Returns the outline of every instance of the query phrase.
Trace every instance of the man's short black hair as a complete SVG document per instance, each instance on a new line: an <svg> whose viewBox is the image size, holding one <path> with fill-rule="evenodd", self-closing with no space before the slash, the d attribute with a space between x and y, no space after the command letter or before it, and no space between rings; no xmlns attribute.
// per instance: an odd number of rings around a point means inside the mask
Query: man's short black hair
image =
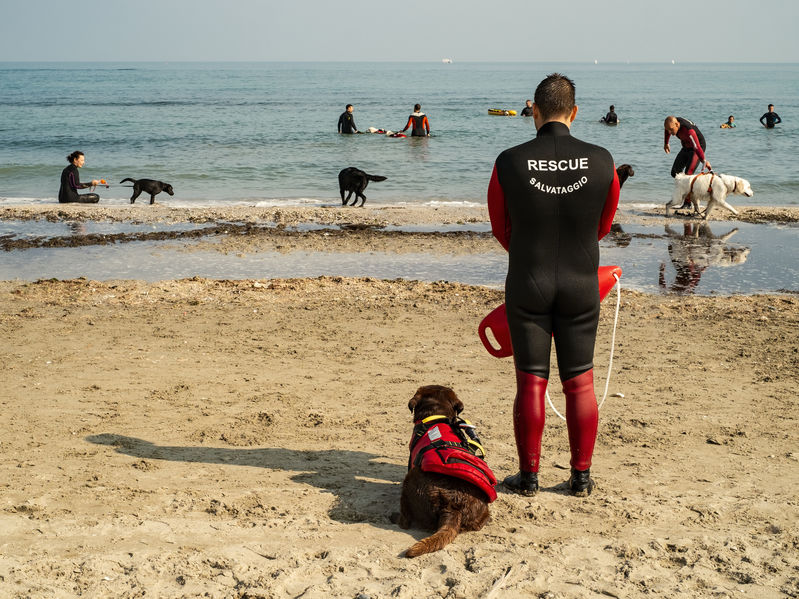
<svg viewBox="0 0 799 599"><path fill-rule="evenodd" d="M550 119L564 116L570 114L575 105L575 86L573 81L564 75L557 73L552 73L539 83L535 91L534 100L541 116L545 121Z"/></svg>

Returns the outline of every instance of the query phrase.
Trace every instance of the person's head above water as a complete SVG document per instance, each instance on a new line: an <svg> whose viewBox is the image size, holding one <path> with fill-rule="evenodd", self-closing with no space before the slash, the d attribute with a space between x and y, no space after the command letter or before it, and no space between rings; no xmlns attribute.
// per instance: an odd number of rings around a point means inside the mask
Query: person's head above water
<svg viewBox="0 0 799 599"><path fill-rule="evenodd" d="M419 112L421 109L421 105L417 103L417 104L414 105L414 110L415 112Z"/></svg>
<svg viewBox="0 0 799 599"><path fill-rule="evenodd" d="M351 104L347 104L345 108L347 112L352 112L353 110L353 105Z"/></svg>
<svg viewBox="0 0 799 599"><path fill-rule="evenodd" d="M80 167L84 165L85 160L84 153L76 150L70 154L66 157L68 162L75 165Z"/></svg>
<svg viewBox="0 0 799 599"><path fill-rule="evenodd" d="M610 105L609 109L611 112L615 111L615 105Z"/></svg>
<svg viewBox="0 0 799 599"><path fill-rule="evenodd" d="M557 73L552 73L539 83L534 93L534 116L537 128L550 121L558 121L568 125L573 121L577 113L577 107L575 103L575 86L573 81L564 75Z"/></svg>
<svg viewBox="0 0 799 599"><path fill-rule="evenodd" d="M664 121L664 126L665 130L669 132L672 135L676 135L680 128L680 124L675 116L668 116Z"/></svg>

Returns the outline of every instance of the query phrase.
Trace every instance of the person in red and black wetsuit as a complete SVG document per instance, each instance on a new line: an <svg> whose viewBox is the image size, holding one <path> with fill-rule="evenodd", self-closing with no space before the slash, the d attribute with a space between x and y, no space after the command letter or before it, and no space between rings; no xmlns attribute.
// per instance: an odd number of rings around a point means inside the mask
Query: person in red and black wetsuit
<svg viewBox="0 0 799 599"><path fill-rule="evenodd" d="M577 114L574 83L569 78L554 72L537 86L533 108L537 135L533 140L509 149L498 155L488 188L488 206L493 234L510 254L505 291L507 314L515 361L517 389L513 420L520 472L504 480L506 488L530 496L538 491L538 474L545 415L545 395L549 374L551 344L554 337L559 373L566 398L566 414L571 456L570 488L575 495L585 496L591 492L590 466L597 432L598 410L593 385L593 355L599 313L598 268L599 253L598 240L609 233L619 198L619 180L609 151L570 136L570 126Z"/></svg>
<svg viewBox="0 0 799 599"><path fill-rule="evenodd" d="M675 177L678 172L684 172L689 175L694 173L700 162L704 162L707 169L711 170L711 165L707 160L705 154L706 145L705 140L701 132L692 121L681 117L669 116L664 121L665 136L664 141L664 151L668 154L670 150L669 140L672 135L676 136L681 142L682 147L675 159L671 171L671 176Z"/></svg>
<svg viewBox="0 0 799 599"><path fill-rule="evenodd" d="M417 103L414 107L414 112L409 117L406 125L402 132L404 132L410 128L412 128L411 136L429 136L430 132L429 122L426 115L421 112L421 105Z"/></svg>
<svg viewBox="0 0 799 599"><path fill-rule="evenodd" d="M84 152L79 151L75 151L67 156L67 160L70 164L62 171L58 199L59 203L95 203L99 202L99 195L94 193L79 194L77 190L98 186L99 180L92 180L91 183L81 183L79 176L78 169L83 167L85 160Z"/></svg>

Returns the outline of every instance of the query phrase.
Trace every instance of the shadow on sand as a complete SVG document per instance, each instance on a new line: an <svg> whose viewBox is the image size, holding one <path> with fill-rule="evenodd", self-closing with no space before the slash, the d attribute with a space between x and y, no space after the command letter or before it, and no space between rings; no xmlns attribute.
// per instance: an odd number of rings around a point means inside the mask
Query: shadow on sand
<svg viewBox="0 0 799 599"><path fill-rule="evenodd" d="M330 518L343 523L368 522L384 528L397 528L389 522L389 513L397 510L399 505L400 485L406 473L406 467L386 462L384 456L358 451L332 449L316 450L293 450L281 448L258 448L254 449L158 445L149 441L121 435L105 433L85 437L89 442L114 448L116 452L141 459L256 467L297 472L290 479L299 483L308 484L335 495L336 501L329 512Z"/></svg>

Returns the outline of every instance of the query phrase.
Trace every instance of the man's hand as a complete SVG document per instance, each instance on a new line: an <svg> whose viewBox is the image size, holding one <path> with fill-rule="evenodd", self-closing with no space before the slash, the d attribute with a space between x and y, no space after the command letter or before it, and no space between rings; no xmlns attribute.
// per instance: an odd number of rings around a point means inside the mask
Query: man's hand
<svg viewBox="0 0 799 599"><path fill-rule="evenodd" d="M671 145L668 144L664 145L664 149L665 153L669 154L670 152L670 146Z"/></svg>

